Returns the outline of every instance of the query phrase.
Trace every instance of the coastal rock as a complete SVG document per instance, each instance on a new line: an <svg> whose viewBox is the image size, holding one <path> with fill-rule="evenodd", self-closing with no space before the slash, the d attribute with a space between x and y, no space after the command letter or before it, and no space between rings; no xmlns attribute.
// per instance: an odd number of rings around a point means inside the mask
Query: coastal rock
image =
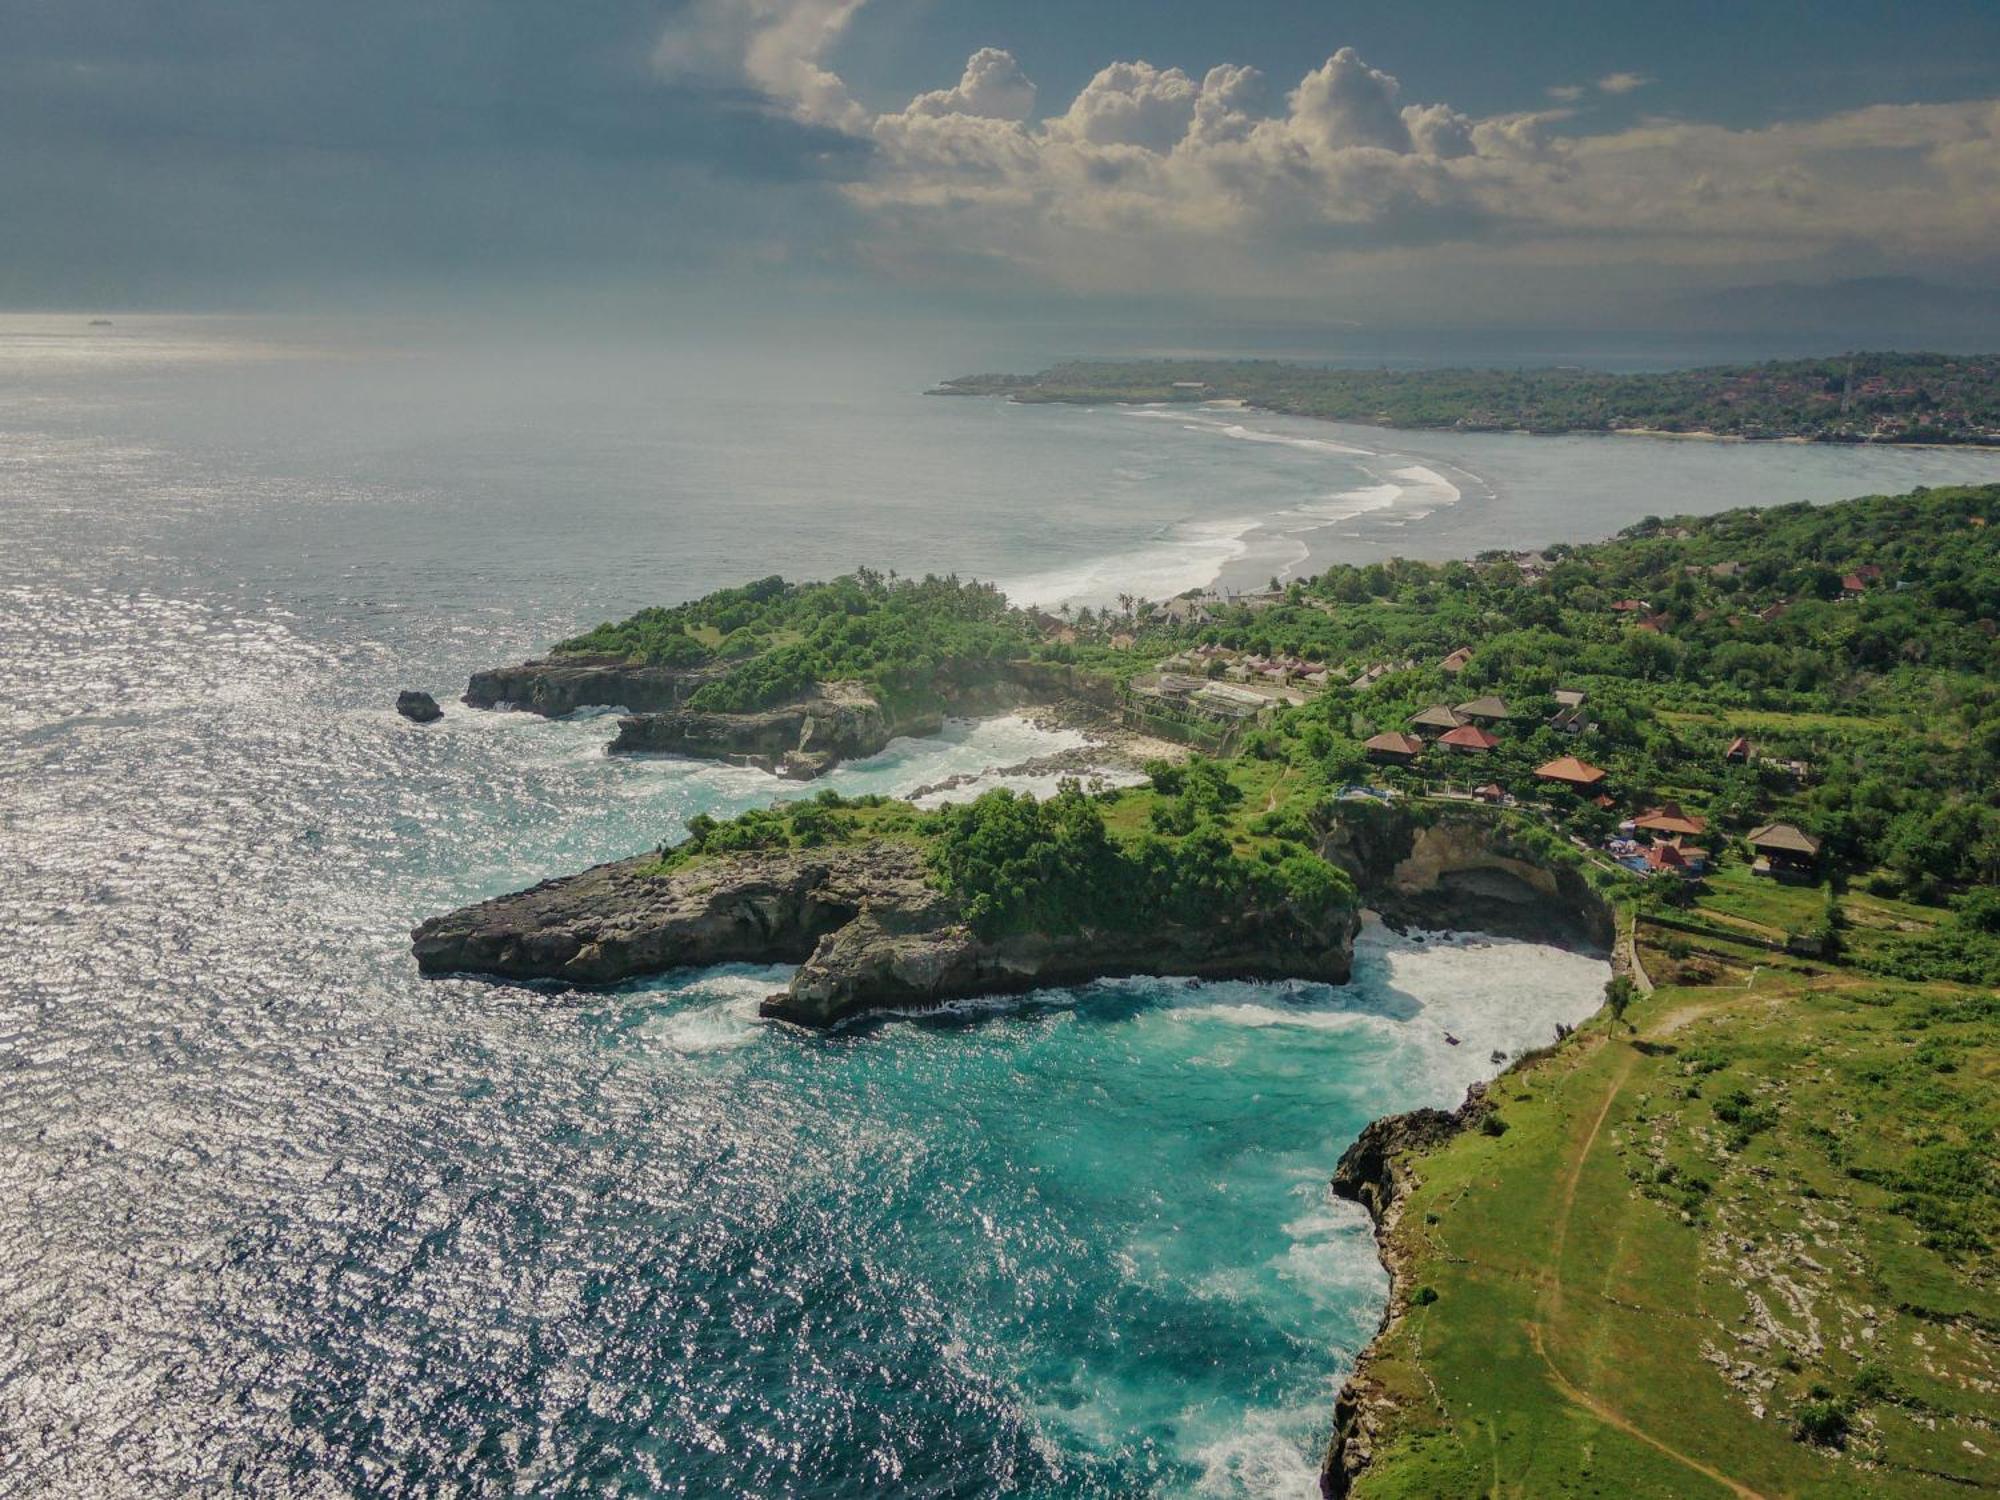
<svg viewBox="0 0 2000 1500"><path fill-rule="evenodd" d="M811 697L778 708L748 713L716 713L687 710L634 714L619 719L619 733L609 747L611 753L667 753L746 764L797 780L810 780L842 761L880 752L897 733L935 731L935 721L917 725L897 724L865 689L854 683L830 683Z"/></svg>
<svg viewBox="0 0 2000 1500"><path fill-rule="evenodd" d="M1466 929L1539 941L1561 940L1608 952L1616 933L1611 909L1578 870L1549 862L1492 813L1484 809L1387 807L1344 803L1323 834L1319 852L1353 876L1366 901L1392 925L1436 929Z"/></svg>
<svg viewBox="0 0 2000 1500"><path fill-rule="evenodd" d="M921 860L912 848L884 845L852 850L744 855L697 862L665 874L656 855L610 863L428 920L411 934L419 969L428 974L464 972L575 984L607 984L678 968L735 962L796 963L807 960L822 937L849 922L869 903L920 910L938 898L925 883Z"/></svg>
<svg viewBox="0 0 2000 1500"><path fill-rule="evenodd" d="M810 780L845 760L879 753L894 737L937 733L947 715L982 716L1062 699L1106 714L1118 711L1118 684L1108 675L1066 664L1031 661L954 662L938 669L924 691L888 709L858 682L823 682L794 703L742 713L691 711L685 705L694 691L728 671L726 664L688 668L651 665L616 656L560 653L472 675L462 700L471 707L515 709L557 718L586 708L624 708L611 753L665 753L735 762L792 779Z"/></svg>
<svg viewBox="0 0 2000 1500"><path fill-rule="evenodd" d="M975 935L951 901L927 881L919 850L886 840L850 848L702 857L668 872L654 856L608 864L426 921L412 933L419 968L428 975L463 972L576 984L605 984L679 968L734 962L801 964L789 987L764 1002L764 1015L826 1027L859 1013L885 1009L921 1010L962 999L1141 974L1344 982L1349 973L1355 917L1314 926L1284 907L1220 911L1200 928L1161 924L1133 931L1017 934L988 939Z"/></svg>
<svg viewBox="0 0 2000 1500"><path fill-rule="evenodd" d="M716 674L712 668L688 669L644 664L613 656L560 654L507 667L473 674L462 700L469 706L483 708L511 708L555 718L589 707L623 707L634 712L670 710L678 706L697 688Z"/></svg>
<svg viewBox="0 0 2000 1500"><path fill-rule="evenodd" d="M395 705L397 713L413 722L421 724L434 722L442 717L442 710L430 693L413 690L404 690L399 692Z"/></svg>
<svg viewBox="0 0 2000 1500"><path fill-rule="evenodd" d="M1452 1112L1428 1107L1373 1120L1340 1158L1331 1182L1334 1195L1359 1204L1370 1214L1383 1262L1390 1275L1390 1291L1380 1327L1386 1331L1408 1308L1407 1278L1391 1237L1414 1174L1416 1158L1480 1123L1493 1109L1483 1084L1473 1084L1460 1106ZM1321 1467L1320 1488L1326 1500L1343 1500L1372 1460L1376 1444L1392 1423L1396 1398L1375 1375L1371 1361L1380 1337L1365 1350L1335 1401L1335 1428Z"/></svg>
<svg viewBox="0 0 2000 1500"><path fill-rule="evenodd" d="M871 1009L922 1010L963 999L1082 984L1105 978L1142 976L1264 980L1299 979L1341 984L1349 978L1357 918L1322 929L1299 920L1288 909L1221 911L1200 928L1158 923L1135 931L1086 930L1060 934L1035 932L982 939L948 910L913 913L876 906L823 939L786 990L764 1001L765 1015L822 1027Z"/></svg>

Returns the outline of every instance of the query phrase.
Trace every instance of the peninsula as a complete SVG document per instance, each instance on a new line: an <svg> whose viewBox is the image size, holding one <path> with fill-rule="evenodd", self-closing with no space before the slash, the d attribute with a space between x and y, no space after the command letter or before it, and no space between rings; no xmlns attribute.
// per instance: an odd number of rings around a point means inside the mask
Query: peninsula
<svg viewBox="0 0 2000 1500"><path fill-rule="evenodd" d="M863 691L892 720L1061 684L1196 755L1153 765L1146 784L1093 795L1073 783L1044 803L998 790L941 811L823 791L661 839L650 852L431 919L413 933L423 970L587 985L724 960L800 964L766 1014L809 1024L1129 973L1342 980L1359 912L1609 947L1618 970L1599 1016L1449 1111L1378 1121L1341 1162L1334 1188L1372 1213L1393 1284L1385 1326L1341 1396L1322 1482L1328 1495L1464 1494L1501 1481L1526 1493L1953 1493L2000 1484L1991 1418L2000 1201L1993 1067L2000 1054L2000 485L1646 521L1605 543L1439 564L1344 565L1267 595L1137 600L1060 619L1018 609L977 583L868 575L805 586L773 580L598 629L531 665L477 678L468 700L529 702L550 713L613 697L636 714L704 713L730 725Z"/></svg>
<svg viewBox="0 0 2000 1500"><path fill-rule="evenodd" d="M2000 444L2000 355L1857 353L1833 357L1633 374L1575 368L1362 370L1263 360L1075 361L1032 375L975 375L945 381L931 395L1002 395L1016 402L1090 404L1231 401L1276 413L1398 428L1551 433L1614 432L1848 443Z"/></svg>

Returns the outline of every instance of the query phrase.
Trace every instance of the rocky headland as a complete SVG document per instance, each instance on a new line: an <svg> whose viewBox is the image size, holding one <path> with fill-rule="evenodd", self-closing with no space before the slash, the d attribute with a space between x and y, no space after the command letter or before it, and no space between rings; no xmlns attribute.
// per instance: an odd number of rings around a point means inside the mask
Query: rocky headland
<svg viewBox="0 0 2000 1500"><path fill-rule="evenodd" d="M947 716L979 717L1068 700L1087 712L1116 708L1116 686L1107 678L1058 664L1023 660L960 664L938 674L925 693L891 705L860 681L822 681L789 702L745 712L719 712L688 707L688 698L719 675L714 667L681 668L606 656L561 653L473 675L462 700L470 706L560 717L588 708L624 708L610 754L667 754L739 764L798 781L816 778L842 762L879 753L896 737L936 734Z"/></svg>
<svg viewBox="0 0 2000 1500"><path fill-rule="evenodd" d="M1346 981L1357 922L1351 913L1323 926L1306 923L1285 905L1220 911L1199 928L1159 922L1130 930L978 934L951 899L929 881L919 846L884 838L850 848L708 856L669 870L654 855L608 864L426 921L412 935L419 968L427 974L468 973L581 985L601 985L680 968L739 962L800 964L794 979L762 1005L764 1015L823 1028L872 1010L922 1011L958 1000L1134 975Z"/></svg>
<svg viewBox="0 0 2000 1500"><path fill-rule="evenodd" d="M1134 975L1346 981L1357 923L1350 913L1323 929L1304 922L1283 903L1217 911L1199 927L1154 922L1133 929L981 935L930 877L919 842L877 837L851 846L702 855L675 866L652 854L607 864L430 919L412 933L415 956L426 974L466 973L574 985L606 985L675 969L736 962L799 964L798 973L763 1009L771 1016L823 1027L872 1010L921 1010L964 999ZM1365 901L1390 917L1426 926L1503 929L1608 947L1610 915L1580 876L1535 862L1512 843L1501 821L1472 809L1426 819L1395 809L1355 809L1324 831L1322 853L1353 875Z"/></svg>

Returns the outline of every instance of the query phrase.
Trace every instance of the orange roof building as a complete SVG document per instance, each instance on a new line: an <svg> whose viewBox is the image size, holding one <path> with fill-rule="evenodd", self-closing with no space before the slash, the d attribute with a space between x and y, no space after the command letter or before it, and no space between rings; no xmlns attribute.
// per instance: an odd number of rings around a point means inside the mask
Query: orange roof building
<svg viewBox="0 0 2000 1500"><path fill-rule="evenodd" d="M1533 774L1539 779L1569 786L1578 790L1593 789L1606 779L1607 773L1602 769L1591 765L1574 756L1564 756L1540 766Z"/></svg>
<svg viewBox="0 0 2000 1500"><path fill-rule="evenodd" d="M1440 736L1438 743L1453 751L1461 753L1488 753L1497 748L1500 742L1496 737L1478 726L1467 724L1454 729Z"/></svg>
<svg viewBox="0 0 2000 1500"><path fill-rule="evenodd" d="M1707 823L1703 818L1688 814L1676 803L1670 802L1643 812L1634 821L1635 828L1648 833L1678 837L1699 835L1706 831Z"/></svg>

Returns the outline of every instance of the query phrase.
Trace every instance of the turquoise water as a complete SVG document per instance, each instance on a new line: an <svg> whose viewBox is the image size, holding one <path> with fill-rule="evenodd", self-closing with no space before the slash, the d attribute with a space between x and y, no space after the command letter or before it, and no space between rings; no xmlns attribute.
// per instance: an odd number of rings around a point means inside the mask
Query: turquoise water
<svg viewBox="0 0 2000 1500"><path fill-rule="evenodd" d="M623 1493L853 1495L1307 1494L1337 1381L1377 1319L1383 1287L1363 1220L1324 1187L1341 1149L1372 1115L1437 1102L1591 1007L1604 965L1531 945L1368 936L1349 987L1117 983L985 1011L815 1036L753 1019L781 970L684 975L614 994L564 995L415 976L405 934L422 915L656 842L693 813L754 806L777 788L753 772L602 756L609 725L458 711L422 730L389 711L398 687L438 690L607 614L776 569L813 575L856 561L1042 577L1127 556L1199 572L1227 522L1276 516L1374 482L1338 453L1189 432L1128 416L922 401L906 370L725 381L711 362L535 363L247 345L241 328L122 325L115 350L0 327L0 1068L0 1489L23 1493ZM1017 720L899 745L835 778L842 790L901 790L1025 758L1048 740ZM1531 475L1456 510L1537 514ZM1606 469L1625 506L1648 498L1643 477Z"/></svg>

